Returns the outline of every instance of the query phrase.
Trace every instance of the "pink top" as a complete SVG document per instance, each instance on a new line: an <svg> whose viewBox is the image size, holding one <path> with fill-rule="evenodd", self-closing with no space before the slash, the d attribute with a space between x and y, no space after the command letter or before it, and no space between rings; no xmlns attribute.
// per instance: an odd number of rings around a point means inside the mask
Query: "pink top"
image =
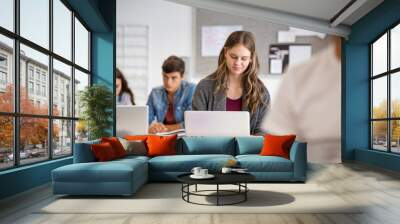
<svg viewBox="0 0 400 224"><path fill-rule="evenodd" d="M242 98L239 98L235 100L233 100L227 97L226 100L226 111L241 111L242 109Z"/></svg>

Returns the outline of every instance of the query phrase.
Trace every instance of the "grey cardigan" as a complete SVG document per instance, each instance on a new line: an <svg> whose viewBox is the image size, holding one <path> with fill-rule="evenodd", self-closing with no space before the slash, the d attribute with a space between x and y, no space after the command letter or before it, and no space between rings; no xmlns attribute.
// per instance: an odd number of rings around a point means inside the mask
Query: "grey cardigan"
<svg viewBox="0 0 400 224"><path fill-rule="evenodd" d="M226 111L226 96L225 92L221 91L214 93L214 89L215 81L208 76L200 81L197 85L193 98L192 103L192 110L209 111ZM250 114L250 133L253 135L263 135L264 133L261 128L261 123L266 113L270 103L270 98L269 93L265 86L263 86L264 88L263 100L264 104L257 108L255 112ZM242 107L242 111L249 111L248 107L244 105Z"/></svg>

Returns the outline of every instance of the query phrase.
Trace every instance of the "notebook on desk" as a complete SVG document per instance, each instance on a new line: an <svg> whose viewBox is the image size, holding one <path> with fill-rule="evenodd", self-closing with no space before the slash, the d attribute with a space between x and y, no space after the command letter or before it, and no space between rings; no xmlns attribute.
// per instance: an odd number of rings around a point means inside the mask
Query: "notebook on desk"
<svg viewBox="0 0 400 224"><path fill-rule="evenodd" d="M116 109L116 133L118 137L122 137L126 135L144 135L148 133L148 127L149 129L148 120L148 106L123 106L119 105Z"/></svg>
<svg viewBox="0 0 400 224"><path fill-rule="evenodd" d="M185 124L186 136L250 136L250 119L249 112L245 111L186 111L184 115L185 120Z"/></svg>
<svg viewBox="0 0 400 224"><path fill-rule="evenodd" d="M179 129L171 131L163 132L156 133L156 135L160 136L164 136L177 135L178 137L182 137L186 135L185 133L185 129Z"/></svg>

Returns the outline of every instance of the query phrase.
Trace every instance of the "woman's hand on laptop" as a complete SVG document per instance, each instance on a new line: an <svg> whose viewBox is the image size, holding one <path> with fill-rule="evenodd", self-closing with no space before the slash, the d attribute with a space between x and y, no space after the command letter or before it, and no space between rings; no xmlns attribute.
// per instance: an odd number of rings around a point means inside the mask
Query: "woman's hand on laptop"
<svg viewBox="0 0 400 224"><path fill-rule="evenodd" d="M168 131L168 128L162 123L156 122L154 122L150 125L149 129L149 133L155 134L156 133L164 132Z"/></svg>

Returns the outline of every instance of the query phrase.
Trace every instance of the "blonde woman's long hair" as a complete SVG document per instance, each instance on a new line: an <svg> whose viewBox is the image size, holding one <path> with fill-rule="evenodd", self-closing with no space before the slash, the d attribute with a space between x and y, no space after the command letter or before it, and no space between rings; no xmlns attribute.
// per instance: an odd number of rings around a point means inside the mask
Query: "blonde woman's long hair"
<svg viewBox="0 0 400 224"><path fill-rule="evenodd" d="M229 35L219 55L218 63L218 67L216 71L212 73L211 78L216 81L214 92L222 91L226 92L228 88L228 82L229 70L226 63L225 52L233 47L238 44L241 44L248 49L251 53L251 60L247 68L242 75L242 83L244 91L242 97L244 105L248 107L251 113L255 112L258 106L264 104L263 99L264 90L264 86L257 76L260 68L258 57L255 50L255 40L254 36L251 32L243 31L235 31Z"/></svg>

